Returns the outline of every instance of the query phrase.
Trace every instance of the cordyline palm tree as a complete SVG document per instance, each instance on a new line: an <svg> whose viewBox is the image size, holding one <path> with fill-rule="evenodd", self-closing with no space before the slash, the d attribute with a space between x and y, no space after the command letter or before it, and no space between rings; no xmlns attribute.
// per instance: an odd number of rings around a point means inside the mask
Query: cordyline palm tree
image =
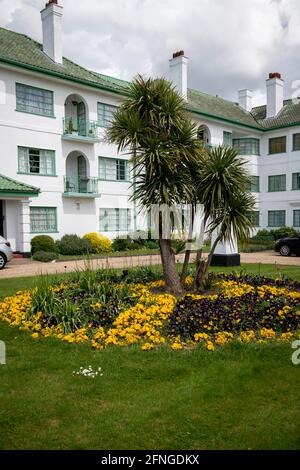
<svg viewBox="0 0 300 470"><path fill-rule="evenodd" d="M220 146L201 155L194 173L198 201L203 205L204 213L204 221L210 236L214 231L217 235L211 247L210 252L206 261L202 260L202 249L197 252L195 283L195 288L203 288L208 274L208 270L216 247L219 242L230 241L234 239L238 242L242 242L248 239L251 234L253 227L249 214L253 211L255 203L253 196L249 192L251 181L250 177L245 167L245 163L237 154L233 148Z"/></svg>
<svg viewBox="0 0 300 470"><path fill-rule="evenodd" d="M107 140L111 143L117 144L119 151L131 153L135 178L132 200L149 210L153 204L172 206L178 204L196 203L196 190L191 170L197 164L197 160L204 151L197 137L197 131L195 126L187 116L185 103L169 82L162 78L146 80L139 76L133 80L129 90L129 97L118 109L115 113L112 125L107 132ZM160 216L159 231L159 243L166 287L172 293L179 295L184 291L176 267L175 256L171 246L171 240L163 238L162 221Z"/></svg>

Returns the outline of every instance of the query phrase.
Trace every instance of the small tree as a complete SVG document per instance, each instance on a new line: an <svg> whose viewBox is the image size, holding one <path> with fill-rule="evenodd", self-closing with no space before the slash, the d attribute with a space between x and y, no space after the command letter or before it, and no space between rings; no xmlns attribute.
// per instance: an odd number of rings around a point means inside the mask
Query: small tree
<svg viewBox="0 0 300 470"><path fill-rule="evenodd" d="M198 250L196 264L195 287L202 289L208 274L208 270L216 247L219 242L232 240L234 237L238 242L242 242L250 238L253 225L249 216L255 205L255 201L253 197L249 192L251 179L245 167L245 163L237 154L233 148L220 146L200 156L198 165L194 172L197 191L197 195L199 203L203 204L204 212L204 220L209 236L215 231L217 231L217 235L211 249L206 262L202 258L202 250Z"/></svg>
<svg viewBox="0 0 300 470"><path fill-rule="evenodd" d="M192 202L196 200L195 188L190 168L195 165L200 154L204 151L197 137L196 127L187 116L185 103L169 82L162 78L145 80L139 75L131 84L129 90L130 97L121 105L115 113L113 122L107 133L108 142L118 145L118 151L126 151L132 155L133 169L135 176L132 199L142 206L150 209L153 204L170 206ZM176 267L175 257L170 238L166 239L163 235L162 225L164 221L160 217L159 228L159 244L166 286L169 291L177 295L181 294L183 290Z"/></svg>

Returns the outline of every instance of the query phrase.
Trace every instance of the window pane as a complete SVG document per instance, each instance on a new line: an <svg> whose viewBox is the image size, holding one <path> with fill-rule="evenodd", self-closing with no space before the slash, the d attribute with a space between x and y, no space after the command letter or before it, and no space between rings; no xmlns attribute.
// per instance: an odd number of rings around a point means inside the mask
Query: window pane
<svg viewBox="0 0 300 470"><path fill-rule="evenodd" d="M116 111L117 107L117 106L110 105L103 103L98 102L97 106L98 112L98 122L99 126L104 127L109 127L112 121L114 112Z"/></svg>
<svg viewBox="0 0 300 470"><path fill-rule="evenodd" d="M110 208L106 209L100 208L100 231L108 232L107 231L125 232L129 231L131 226L131 213L130 209L122 209L114 208L110 209Z"/></svg>
<svg viewBox="0 0 300 470"><path fill-rule="evenodd" d="M260 191L259 186L259 176L251 176L251 183L250 192L258 192Z"/></svg>
<svg viewBox="0 0 300 470"><path fill-rule="evenodd" d="M271 227L284 227L285 225L285 211L283 210L279 210L275 211L268 211L268 226Z"/></svg>
<svg viewBox="0 0 300 470"><path fill-rule="evenodd" d="M240 139L233 139L233 148L235 148L239 155L260 155L260 143L259 139L251 138L242 138Z"/></svg>
<svg viewBox="0 0 300 470"><path fill-rule="evenodd" d="M44 207L30 207L30 216L31 232L44 233L57 231L56 212L56 208Z"/></svg>
<svg viewBox="0 0 300 470"><path fill-rule="evenodd" d="M299 150L300 150L300 133L298 133L293 135L293 149L294 151Z"/></svg>
<svg viewBox="0 0 300 470"><path fill-rule="evenodd" d="M232 146L232 133L230 132L224 131L223 134L223 145L226 146Z"/></svg>
<svg viewBox="0 0 300 470"><path fill-rule="evenodd" d="M110 158L99 157L99 177L104 180L121 181L128 181L127 165L127 160L122 160Z"/></svg>
<svg viewBox="0 0 300 470"><path fill-rule="evenodd" d="M295 190L300 190L300 173L293 173L292 176L292 189Z"/></svg>
<svg viewBox="0 0 300 470"><path fill-rule="evenodd" d="M286 136L282 136L284 137L278 137L269 139L269 154L284 153L286 152Z"/></svg>
<svg viewBox="0 0 300 470"><path fill-rule="evenodd" d="M268 190L269 192L284 191L286 190L286 175L273 175L268 177Z"/></svg>
<svg viewBox="0 0 300 470"><path fill-rule="evenodd" d="M248 215L250 220L255 227L258 227L260 225L259 222L259 211L250 211Z"/></svg>
<svg viewBox="0 0 300 470"><path fill-rule="evenodd" d="M19 111L42 115L45 116L53 116L54 112L53 103L53 92L17 83L16 86L16 109Z"/></svg>
<svg viewBox="0 0 300 470"><path fill-rule="evenodd" d="M55 175L55 151L50 150L36 149L32 148L18 147L19 172L31 174L38 174L46 176L47 175L51 176Z"/></svg>
<svg viewBox="0 0 300 470"><path fill-rule="evenodd" d="M293 213L293 226L296 227L300 227L300 210L294 210Z"/></svg>

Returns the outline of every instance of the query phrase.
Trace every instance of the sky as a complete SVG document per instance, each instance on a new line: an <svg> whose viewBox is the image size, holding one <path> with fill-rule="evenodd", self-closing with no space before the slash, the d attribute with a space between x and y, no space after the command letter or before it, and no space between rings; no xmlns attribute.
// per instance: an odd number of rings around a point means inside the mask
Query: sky
<svg viewBox="0 0 300 470"><path fill-rule="evenodd" d="M80 0L58 0L64 8L63 25L63 43L64 55L85 67L102 73L129 80L138 73L148 76L168 76L168 62L173 52L183 49L189 58L188 73L188 86L211 94L218 95L237 102L237 90L247 88L254 91L254 105L265 104L265 81L269 72L280 72L285 80L285 97L291 97L295 92L295 87L300 89L300 0ZM0 26L26 34L41 42L42 34L40 11L45 6L45 0L0 0Z"/></svg>

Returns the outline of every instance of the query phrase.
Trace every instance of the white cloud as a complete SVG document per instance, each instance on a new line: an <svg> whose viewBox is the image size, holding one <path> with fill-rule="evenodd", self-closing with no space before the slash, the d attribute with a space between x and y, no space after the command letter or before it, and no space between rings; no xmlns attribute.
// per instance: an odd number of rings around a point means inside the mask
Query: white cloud
<svg viewBox="0 0 300 470"><path fill-rule="evenodd" d="M257 91L257 99L264 101L264 81L270 71L281 71L287 79L287 90L290 90L290 82L298 78L299 60L296 51L300 44L300 34L298 26L300 22L300 11L297 0L185 0L100 0L85 0L84 2L71 0L59 0L64 7L64 54L84 66L95 70L129 79L138 73L157 75L168 74L168 60L173 52L179 49L184 49L190 58L189 71L189 86L236 100L236 90L247 87ZM0 0L0 25L20 31L41 40L41 28L39 10L44 7L45 0Z"/></svg>

